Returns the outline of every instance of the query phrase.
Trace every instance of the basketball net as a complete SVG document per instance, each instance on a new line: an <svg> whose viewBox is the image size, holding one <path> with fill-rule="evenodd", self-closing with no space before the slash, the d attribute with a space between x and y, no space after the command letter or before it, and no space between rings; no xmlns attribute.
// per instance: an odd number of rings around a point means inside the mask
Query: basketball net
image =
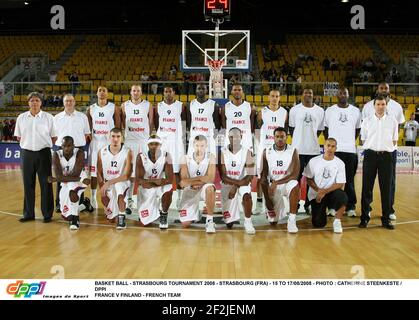
<svg viewBox="0 0 419 320"><path fill-rule="evenodd" d="M223 98L223 73L221 70L225 62L224 60L210 60L208 61L208 65L210 72L210 81L212 85L213 91L213 98Z"/></svg>

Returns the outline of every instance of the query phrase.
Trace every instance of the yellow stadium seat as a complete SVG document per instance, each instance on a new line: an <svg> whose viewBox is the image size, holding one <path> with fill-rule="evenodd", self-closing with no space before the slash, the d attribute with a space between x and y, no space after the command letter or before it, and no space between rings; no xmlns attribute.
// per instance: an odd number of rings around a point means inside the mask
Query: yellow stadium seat
<svg viewBox="0 0 419 320"><path fill-rule="evenodd" d="M118 94L115 94L114 97L114 103L121 103L122 99L122 96Z"/></svg>
<svg viewBox="0 0 419 320"><path fill-rule="evenodd" d="M356 96L355 99L355 103L358 104L363 103L363 96Z"/></svg>
<svg viewBox="0 0 419 320"><path fill-rule="evenodd" d="M254 101L254 96L250 95L247 95L246 97L246 101L250 103L253 103Z"/></svg>
<svg viewBox="0 0 419 320"><path fill-rule="evenodd" d="M87 95L82 95L82 102L90 102L90 96L86 94Z"/></svg>
<svg viewBox="0 0 419 320"><path fill-rule="evenodd" d="M280 99L280 103L282 104L286 104L288 101L287 102L288 98L286 95L281 95Z"/></svg>
<svg viewBox="0 0 419 320"><path fill-rule="evenodd" d="M405 102L406 104L410 104L414 103L414 97L412 96L406 96L405 98Z"/></svg>

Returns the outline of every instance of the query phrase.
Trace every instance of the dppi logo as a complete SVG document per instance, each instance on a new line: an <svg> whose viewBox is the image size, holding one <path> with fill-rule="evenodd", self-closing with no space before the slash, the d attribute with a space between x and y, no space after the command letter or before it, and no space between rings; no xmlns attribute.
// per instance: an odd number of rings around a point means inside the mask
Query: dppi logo
<svg viewBox="0 0 419 320"><path fill-rule="evenodd" d="M31 298L33 294L34 295L42 295L46 285L46 281L42 281L38 283L25 283L21 280L20 280L15 283L9 284L6 290L8 294L13 295L18 298L22 297L27 298Z"/></svg>

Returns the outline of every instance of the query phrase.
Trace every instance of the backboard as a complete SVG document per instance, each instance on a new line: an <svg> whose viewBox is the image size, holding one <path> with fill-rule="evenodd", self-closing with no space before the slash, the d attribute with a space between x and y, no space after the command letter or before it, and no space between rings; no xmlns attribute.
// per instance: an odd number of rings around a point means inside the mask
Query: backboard
<svg viewBox="0 0 419 320"><path fill-rule="evenodd" d="M224 60L223 72L247 71L251 70L250 37L250 30L184 30L182 33L182 51L180 59L180 69L183 71L208 72L208 60Z"/></svg>

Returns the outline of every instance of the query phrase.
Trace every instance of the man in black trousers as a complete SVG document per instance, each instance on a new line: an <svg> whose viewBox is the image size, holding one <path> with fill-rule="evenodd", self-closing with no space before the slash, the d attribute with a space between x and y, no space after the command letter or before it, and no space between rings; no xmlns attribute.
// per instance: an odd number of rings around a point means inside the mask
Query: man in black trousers
<svg viewBox="0 0 419 320"><path fill-rule="evenodd" d="M51 148L57 138L54 131L53 118L51 114L41 111L42 101L42 94L35 92L31 92L28 96L29 111L19 115L17 119L16 126L14 134L20 143L21 153L22 172L24 188L24 208L23 217L18 221L23 222L31 221L35 219L35 193L36 173L38 176L41 193L41 209L45 223L51 222L54 206L52 185L48 183L48 177L51 176Z"/></svg>
<svg viewBox="0 0 419 320"><path fill-rule="evenodd" d="M391 230L395 227L390 223L391 205L392 164L393 165L392 153L396 148L398 137L398 124L396 119L386 113L387 101L386 96L378 95L374 102L374 106L375 112L363 121L361 127L361 140L363 141L364 155L362 185L362 201L361 199L362 210L361 221L359 225L360 228L366 228L370 219L369 211L372 200L373 190L375 179L378 172L381 197L382 215L381 219L383 228Z"/></svg>

